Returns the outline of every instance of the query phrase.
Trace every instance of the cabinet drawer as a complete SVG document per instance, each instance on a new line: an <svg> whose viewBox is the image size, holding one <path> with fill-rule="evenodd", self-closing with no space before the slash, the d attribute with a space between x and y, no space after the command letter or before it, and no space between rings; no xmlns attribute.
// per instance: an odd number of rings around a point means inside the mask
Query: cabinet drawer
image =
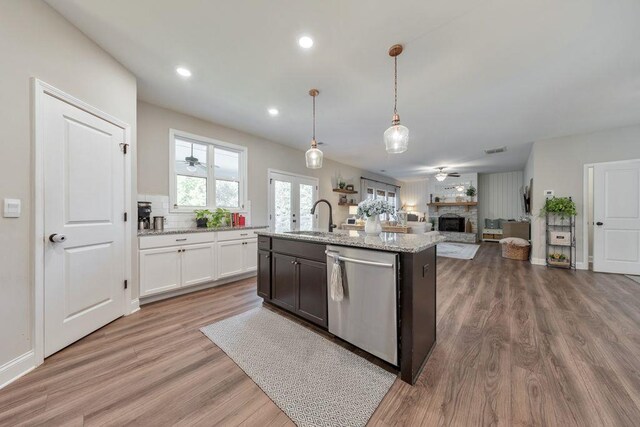
<svg viewBox="0 0 640 427"><path fill-rule="evenodd" d="M154 236L143 236L139 238L139 249L146 249L173 246L177 246L200 243L210 243L215 241L215 232L199 232L197 233L174 234Z"/></svg>
<svg viewBox="0 0 640 427"><path fill-rule="evenodd" d="M242 229L238 230L221 231L217 232L218 236L218 241L225 241L243 239L249 238L253 238L257 237L256 233L265 229Z"/></svg>
<svg viewBox="0 0 640 427"><path fill-rule="evenodd" d="M258 248L262 250L270 250L271 248L271 238L267 236L258 236Z"/></svg>
<svg viewBox="0 0 640 427"><path fill-rule="evenodd" d="M273 251L308 259L315 260L326 263L326 257L325 253L326 245L322 244L304 242L277 238L278 239L272 239L272 249Z"/></svg>

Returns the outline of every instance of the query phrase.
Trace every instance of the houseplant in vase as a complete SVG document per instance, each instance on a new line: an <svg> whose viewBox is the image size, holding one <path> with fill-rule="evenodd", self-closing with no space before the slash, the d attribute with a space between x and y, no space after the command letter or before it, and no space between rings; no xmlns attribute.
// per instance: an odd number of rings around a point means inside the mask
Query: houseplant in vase
<svg viewBox="0 0 640 427"><path fill-rule="evenodd" d="M576 206L570 197L554 197L546 199L545 203L540 212L540 216L544 216L548 213L558 215L562 219L570 218L577 214Z"/></svg>
<svg viewBox="0 0 640 427"><path fill-rule="evenodd" d="M217 208L214 212L210 214L209 219L208 217L207 227L210 228L218 227L226 225L227 220L227 216L231 213L227 210L222 208Z"/></svg>
<svg viewBox="0 0 640 427"><path fill-rule="evenodd" d="M467 190L466 189L466 194L469 198L470 203L471 202L475 201L474 199L477 193L477 192L476 188L472 185L471 184Z"/></svg>
<svg viewBox="0 0 640 427"><path fill-rule="evenodd" d="M207 209L204 209L200 210L196 210L194 211L196 218L197 227L199 228L203 228L207 227L208 221L212 214L212 212Z"/></svg>
<svg viewBox="0 0 640 427"><path fill-rule="evenodd" d="M382 214L388 214L395 215L395 208L385 200L368 199L359 203L357 214L362 217L366 217L365 229L365 233L369 235L377 235L381 233L382 227L379 216Z"/></svg>

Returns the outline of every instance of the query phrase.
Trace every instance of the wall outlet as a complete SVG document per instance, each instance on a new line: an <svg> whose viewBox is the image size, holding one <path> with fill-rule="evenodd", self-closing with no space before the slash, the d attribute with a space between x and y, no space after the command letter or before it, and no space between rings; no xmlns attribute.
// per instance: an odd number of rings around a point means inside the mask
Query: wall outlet
<svg viewBox="0 0 640 427"><path fill-rule="evenodd" d="M544 190L544 194L545 198L555 197L554 196L554 190Z"/></svg>

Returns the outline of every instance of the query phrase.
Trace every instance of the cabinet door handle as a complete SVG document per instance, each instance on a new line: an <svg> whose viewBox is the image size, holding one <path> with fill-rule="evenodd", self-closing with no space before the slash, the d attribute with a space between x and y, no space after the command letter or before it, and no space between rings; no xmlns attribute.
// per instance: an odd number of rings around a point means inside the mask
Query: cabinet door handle
<svg viewBox="0 0 640 427"><path fill-rule="evenodd" d="M249 234L247 233L241 233L240 236L246 236Z"/></svg>
<svg viewBox="0 0 640 427"><path fill-rule="evenodd" d="M268 259L272 257L270 255L266 255L265 258Z"/></svg>
<svg viewBox="0 0 640 427"><path fill-rule="evenodd" d="M186 238L182 238L180 239L176 239L176 241L185 241L188 239Z"/></svg>

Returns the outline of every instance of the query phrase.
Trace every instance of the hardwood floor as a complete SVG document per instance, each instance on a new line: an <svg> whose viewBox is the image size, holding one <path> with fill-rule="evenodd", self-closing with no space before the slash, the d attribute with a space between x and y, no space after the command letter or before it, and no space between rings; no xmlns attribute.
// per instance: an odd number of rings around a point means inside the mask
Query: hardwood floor
<svg viewBox="0 0 640 427"><path fill-rule="evenodd" d="M494 425L637 426L640 419L640 285L623 276L553 270L501 258L496 244L484 244L473 261L438 258L438 342L418 382L414 387L397 380L373 416L369 425L440 425L463 426ZM292 425L291 421L227 356L198 331L199 327L260 305L253 279L144 306L140 312L116 321L47 359L42 366L0 391L0 425L222 425L269 426Z"/></svg>

